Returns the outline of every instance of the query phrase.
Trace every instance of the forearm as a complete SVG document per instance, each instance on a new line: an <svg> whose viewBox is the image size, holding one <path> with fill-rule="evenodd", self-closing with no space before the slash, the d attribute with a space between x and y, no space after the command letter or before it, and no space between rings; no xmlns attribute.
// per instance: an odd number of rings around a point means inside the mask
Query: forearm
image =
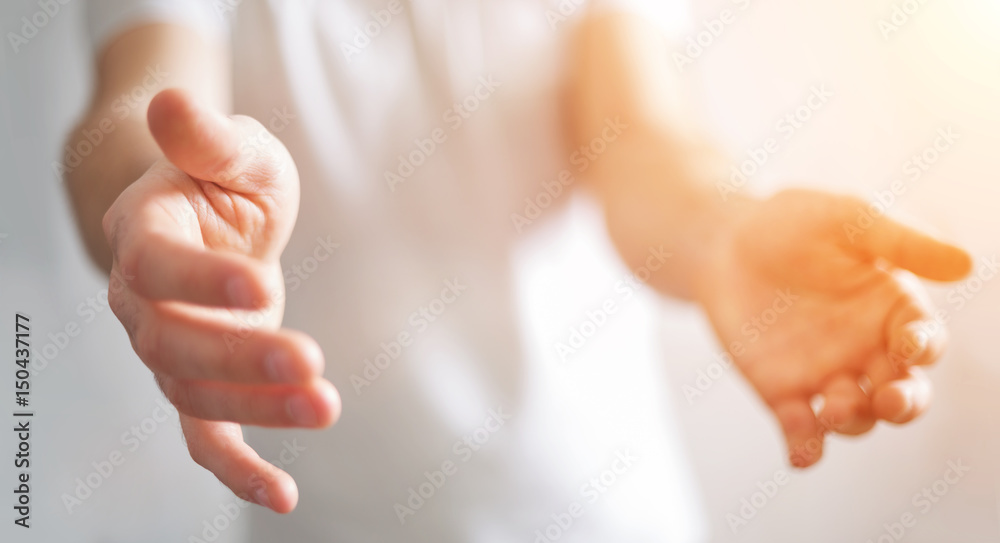
<svg viewBox="0 0 1000 543"><path fill-rule="evenodd" d="M169 87L181 87L189 90L201 99L220 108L228 109L228 77L223 48L191 30L175 25L158 24L139 27L122 34L101 52L97 67L97 86L90 106L68 137L62 167L70 198L85 246L92 260L107 272L111 267L111 256L101 225L104 214L122 191L143 174L150 165L162 155L148 130L146 112L149 101L159 90Z"/></svg>
<svg viewBox="0 0 1000 543"><path fill-rule="evenodd" d="M66 169L65 178L78 226L87 251L93 262L107 272L111 266L111 254L103 233L101 222L104 214L120 193L132 182L140 176L159 155L143 123L124 121L118 123L113 133L104 135L102 143L76 167L68 166L74 162L70 155L65 158ZM84 132L95 130L103 119L108 118L107 113L99 109L90 111L72 133L67 143L70 149L86 148Z"/></svg>
<svg viewBox="0 0 1000 543"><path fill-rule="evenodd" d="M602 202L610 236L631 270L643 266L651 248L661 248L672 255L665 266L652 274L648 282L665 294L691 299L696 297L698 279L707 264L716 237L727 232L726 226L739 217L748 200L731 195L724 201L714 185L726 163L723 157L693 125L686 112L678 82L670 67L666 45L655 27L638 18L627 16L606 16L587 19L574 39L570 95L571 136L577 146L589 144L607 120L619 118L627 127L617 141L595 161L587 181L588 185Z"/></svg>

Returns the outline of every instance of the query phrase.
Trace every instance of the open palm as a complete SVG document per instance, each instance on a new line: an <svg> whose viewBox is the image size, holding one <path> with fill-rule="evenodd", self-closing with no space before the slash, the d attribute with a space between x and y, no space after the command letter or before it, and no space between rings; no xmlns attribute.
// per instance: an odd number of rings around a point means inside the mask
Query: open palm
<svg viewBox="0 0 1000 543"><path fill-rule="evenodd" d="M295 485L288 474L265 462L243 440L240 424L279 427L322 427L333 423L339 412L339 398L332 385L321 377L324 358L316 342L304 334L280 328L284 305L284 286L279 259L294 226L299 200L298 176L287 150L257 122L247 117L228 118L199 106L183 92L167 89L153 99L148 116L150 130L165 156L119 196L104 218L104 228L114 256L108 302L127 331L137 354L154 374L166 397L177 407L191 456L240 496L283 513L292 510L298 500Z"/></svg>
<svg viewBox="0 0 1000 543"><path fill-rule="evenodd" d="M935 281L957 280L968 273L971 259L964 252L883 217L858 223L858 210L867 209L867 203L853 198L803 190L792 190L751 206L712 250L712 264L702 280L700 298L721 341L763 400L774 412L787 438L791 463L808 467L821 457L824 434L829 431L856 435L870 430L878 418L899 423L909 421L925 409L930 400L930 384L917 366L931 363L939 357L945 341L943 334L924 334L922 325L932 314L910 272ZM815 397L821 396L823 406L817 416L810 404Z"/></svg>

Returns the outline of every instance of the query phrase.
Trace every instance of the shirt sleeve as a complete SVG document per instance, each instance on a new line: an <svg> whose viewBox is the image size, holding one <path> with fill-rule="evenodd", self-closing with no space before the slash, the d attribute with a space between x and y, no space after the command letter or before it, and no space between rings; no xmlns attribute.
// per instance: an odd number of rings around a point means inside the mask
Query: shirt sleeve
<svg viewBox="0 0 1000 543"><path fill-rule="evenodd" d="M634 13L656 24L668 38L679 39L690 31L692 23L692 17L688 0L592 0L592 9L604 12L621 12Z"/></svg>
<svg viewBox="0 0 1000 543"><path fill-rule="evenodd" d="M128 29L145 24L156 23L172 23L189 27L212 37L227 38L229 29L228 14L240 0L89 0L86 4L86 23L91 45L95 52L99 51L112 39Z"/></svg>

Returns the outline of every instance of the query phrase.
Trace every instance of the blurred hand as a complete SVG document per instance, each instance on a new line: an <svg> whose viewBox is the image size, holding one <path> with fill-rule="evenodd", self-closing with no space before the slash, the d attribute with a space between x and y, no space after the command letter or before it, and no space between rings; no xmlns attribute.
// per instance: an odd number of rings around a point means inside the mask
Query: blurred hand
<svg viewBox="0 0 1000 543"><path fill-rule="evenodd" d="M971 270L970 257L962 251L883 217L849 238L844 225L856 226L858 210L868 204L853 198L803 190L785 191L764 202L755 202L713 243L709 265L698 288L699 296L723 345L732 352L736 364L776 416L786 436L791 464L801 467L812 465L821 458L824 435L828 431L854 435L869 431L878 419L899 423L909 422L925 410L931 399L931 385L919 367L936 362L945 345L944 333L929 336L921 331L921 323L931 318L932 311L909 272L932 280L950 281L962 278ZM816 395L824 398L818 416L809 404Z"/></svg>
<svg viewBox="0 0 1000 543"><path fill-rule="evenodd" d="M230 118L196 105L188 95L172 88L155 96L148 110L149 128L165 156L120 195L104 217L103 227L114 256L109 303L127 331L136 352L153 373L167 398L177 407L191 458L214 474L238 496L280 512L292 511L297 501L297 488L289 475L263 460L243 441L241 425L320 428L332 424L340 413L340 399L332 385L322 377L324 358L316 342L304 334L280 328L284 305L284 286L279 259L294 226L299 202L298 174L287 150L255 120L240 116Z"/></svg>

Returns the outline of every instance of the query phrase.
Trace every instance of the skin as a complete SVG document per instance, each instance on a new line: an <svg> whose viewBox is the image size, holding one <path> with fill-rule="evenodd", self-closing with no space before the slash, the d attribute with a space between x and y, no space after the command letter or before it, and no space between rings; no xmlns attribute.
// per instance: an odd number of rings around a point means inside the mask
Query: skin
<svg viewBox="0 0 1000 543"><path fill-rule="evenodd" d="M585 20L574 40L575 59L569 85L571 132L579 146L600 133L606 119L620 117L631 126L595 165L589 188L603 202L608 229L623 259L635 270L644 264L649 248L663 246L676 264L654 274L648 282L662 293L695 301L703 307L724 347L740 341L744 348L731 353L737 366L773 413L786 438L790 463L803 468L819 461L827 432L856 435L869 431L877 420L907 423L928 409L932 387L919 367L938 360L947 341L943 332L930 336L918 332L934 312L912 274L938 281L955 281L970 273L971 260L967 252L882 216L858 235L849 236L844 225L856 225L858 209L866 209L869 203L849 196L793 189L762 200L719 191L716 184L727 178L729 165L686 118L683 103L661 35L633 17L612 16ZM789 291L799 298L751 343L743 328L755 324L776 301L778 291ZM823 408L815 414L809 403L816 396L823 398Z"/></svg>
<svg viewBox="0 0 1000 543"><path fill-rule="evenodd" d="M956 280L969 273L970 257L961 250L882 217L851 242L842 229L865 203L851 197L810 191L787 191L762 201L736 195L723 200L714 185L728 165L698 134L685 112L661 37L642 20L623 16L587 16L574 36L567 83L567 131L569 140L583 146L602 130L606 119L621 117L630 128L595 164L587 188L603 203L608 229L624 261L634 269L642 266L650 248L662 246L673 256L648 282L663 294L693 300L703 307L724 346L740 340L748 344L733 359L782 427L792 464L805 467L820 460L825 433L862 434L880 419L902 424L918 416L929 405L931 386L918 367L936 361L944 346L943 333L927 338L917 332L932 311L902 269L933 280ZM93 260L110 274L109 301L140 356L178 411L191 456L241 497L282 513L294 509L298 493L291 476L264 461L243 441L240 425L322 428L335 422L341 409L338 393L322 376L324 357L313 338L280 327L285 297L279 259L294 225L299 199L298 177L288 151L253 118L223 116L231 90L224 71L225 48L177 26L152 24L129 31L109 44L100 57L96 98L69 143L73 147L84 129L110 114L111 99L140 82L147 66L161 64L170 74L142 117L131 115L80 166L67 174L67 183L84 241ZM773 306L779 289L798 296L754 343L745 341L744 327ZM825 400L818 415L809 405L817 395Z"/></svg>

